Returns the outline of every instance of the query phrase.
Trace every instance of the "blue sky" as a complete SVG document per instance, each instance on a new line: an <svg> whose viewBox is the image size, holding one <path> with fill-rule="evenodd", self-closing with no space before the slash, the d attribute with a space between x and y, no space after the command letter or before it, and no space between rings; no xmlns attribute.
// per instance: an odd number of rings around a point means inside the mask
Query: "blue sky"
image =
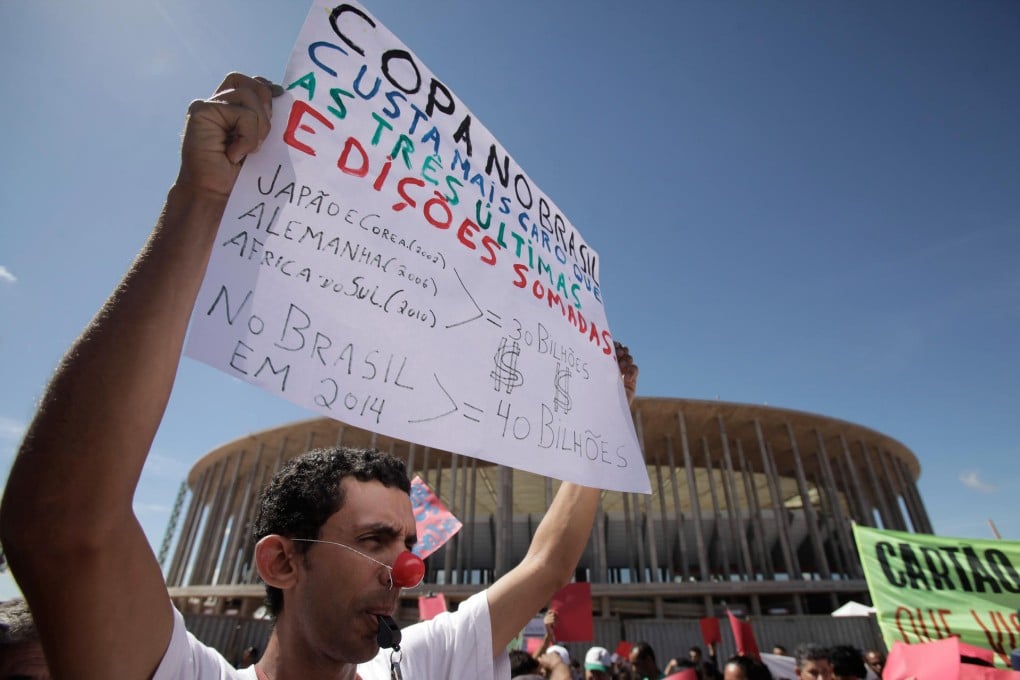
<svg viewBox="0 0 1020 680"><path fill-rule="evenodd" d="M596 0L504 3L388 0L366 6L448 84L599 251L607 312L614 335L630 345L642 368L641 394L768 404L818 413L866 425L904 442L921 460L920 489L938 534L990 539L989 518L1006 539L1019 540L1020 430L1020 5L1013 2L603 2ZM189 100L210 95L225 73L235 70L279 79L308 7L302 3L117 0L69 9L61 3L0 2L0 57L6 65L0 193L5 219L0 234L0 473L4 475L56 361L119 280L148 233L176 171L179 136ZM136 496L136 511L157 548L178 488L195 458L238 436L311 414L187 359ZM2 576L0 597L15 592L8 576Z"/></svg>

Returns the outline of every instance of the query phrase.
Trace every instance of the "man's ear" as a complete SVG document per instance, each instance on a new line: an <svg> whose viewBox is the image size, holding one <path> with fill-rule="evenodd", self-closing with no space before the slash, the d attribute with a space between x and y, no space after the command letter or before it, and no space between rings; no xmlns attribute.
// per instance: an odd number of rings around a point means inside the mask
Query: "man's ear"
<svg viewBox="0 0 1020 680"><path fill-rule="evenodd" d="M284 590L291 588L296 584L299 569L299 561L303 559L303 554L297 552L292 541L282 536L275 534L271 534L262 538L255 546L255 556L256 566L260 576L267 585Z"/></svg>

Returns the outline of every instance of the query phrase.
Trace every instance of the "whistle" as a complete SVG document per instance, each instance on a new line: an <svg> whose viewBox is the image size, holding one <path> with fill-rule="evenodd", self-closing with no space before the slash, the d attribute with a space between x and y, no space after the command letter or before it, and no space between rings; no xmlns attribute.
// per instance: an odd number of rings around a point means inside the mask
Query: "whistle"
<svg viewBox="0 0 1020 680"><path fill-rule="evenodd" d="M379 626L378 625L377 642L381 648L392 648L397 650L402 637L401 631L393 618L389 616L381 615L377 615Z"/></svg>

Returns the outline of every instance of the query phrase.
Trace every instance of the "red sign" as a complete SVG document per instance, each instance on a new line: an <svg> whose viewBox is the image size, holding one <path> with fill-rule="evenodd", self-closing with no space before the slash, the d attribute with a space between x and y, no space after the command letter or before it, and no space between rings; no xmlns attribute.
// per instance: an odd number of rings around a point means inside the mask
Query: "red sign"
<svg viewBox="0 0 1020 680"><path fill-rule="evenodd" d="M738 619L735 615L728 611L727 614L729 618L738 654L761 660L760 652L758 648L751 624L749 622Z"/></svg>
<svg viewBox="0 0 1020 680"><path fill-rule="evenodd" d="M444 594L440 594L431 596L423 596L418 598L419 614L420 621L427 621L439 614L447 611L447 606Z"/></svg>
<svg viewBox="0 0 1020 680"><path fill-rule="evenodd" d="M569 584L556 593L550 601L549 608L556 612L555 637L558 642L588 642L594 640L594 630L592 610L591 587L590 582Z"/></svg>
<svg viewBox="0 0 1020 680"><path fill-rule="evenodd" d="M721 629L719 619L712 617L704 617L699 620L704 643L707 646L718 644L721 642Z"/></svg>

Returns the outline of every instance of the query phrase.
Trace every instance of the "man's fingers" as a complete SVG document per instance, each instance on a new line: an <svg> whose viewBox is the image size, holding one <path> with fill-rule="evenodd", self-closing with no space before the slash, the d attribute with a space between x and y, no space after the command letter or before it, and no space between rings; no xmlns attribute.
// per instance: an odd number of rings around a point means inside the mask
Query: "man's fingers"
<svg viewBox="0 0 1020 680"><path fill-rule="evenodd" d="M239 73L234 72L227 75L211 99L217 98L222 93L235 90L249 90L255 92L258 96L266 112L271 111L271 101L273 97L271 80L261 77L252 77Z"/></svg>
<svg viewBox="0 0 1020 680"><path fill-rule="evenodd" d="M246 88L219 92L213 99L198 103L194 113L214 122L220 128L225 152L231 163L236 164L240 163L248 153L256 151L270 131L270 111L265 108L264 99L254 89Z"/></svg>
<svg viewBox="0 0 1020 680"><path fill-rule="evenodd" d="M281 96L285 92L284 88L280 85L260 76L258 76L254 79L270 88L271 97L274 98Z"/></svg>

